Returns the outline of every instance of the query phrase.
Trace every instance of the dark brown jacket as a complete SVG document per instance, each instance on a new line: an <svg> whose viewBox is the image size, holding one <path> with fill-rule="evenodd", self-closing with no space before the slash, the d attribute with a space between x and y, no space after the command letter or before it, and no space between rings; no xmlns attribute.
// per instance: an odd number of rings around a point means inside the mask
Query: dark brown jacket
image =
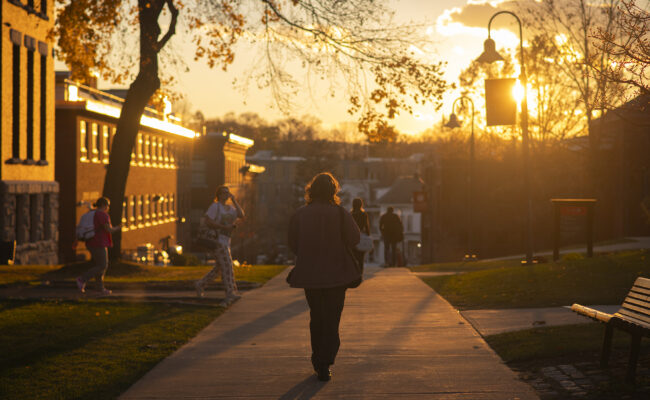
<svg viewBox="0 0 650 400"><path fill-rule="evenodd" d="M360 237L359 229L348 211L332 204L321 202L314 202L300 208L295 212L290 221L288 238L289 246L296 256L296 264L289 276L288 281L291 287L304 288L323 288L344 286L360 278L350 252L345 250L340 221L340 212L343 211L343 221L345 240L346 245L352 247L359 243Z"/></svg>

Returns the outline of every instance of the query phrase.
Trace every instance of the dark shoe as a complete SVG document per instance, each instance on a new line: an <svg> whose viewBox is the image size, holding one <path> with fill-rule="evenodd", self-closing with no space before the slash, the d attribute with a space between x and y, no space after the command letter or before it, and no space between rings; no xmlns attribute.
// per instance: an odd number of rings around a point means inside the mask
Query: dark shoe
<svg viewBox="0 0 650 400"><path fill-rule="evenodd" d="M328 366L325 366L317 368L316 367L315 371L319 381L330 381L332 375L330 370Z"/></svg>

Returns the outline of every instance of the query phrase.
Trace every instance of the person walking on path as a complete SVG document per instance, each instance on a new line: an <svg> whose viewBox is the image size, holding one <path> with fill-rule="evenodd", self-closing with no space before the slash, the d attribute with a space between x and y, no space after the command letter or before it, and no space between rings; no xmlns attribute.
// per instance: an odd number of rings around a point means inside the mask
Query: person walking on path
<svg viewBox="0 0 650 400"><path fill-rule="evenodd" d="M113 246L112 237L112 233L117 232L120 228L120 224L112 228L108 211L111 203L107 197L100 197L93 206L95 207L95 212L93 218L94 229L95 235L85 243L92 257L93 267L88 270L76 279L77 286L81 293L85 293L85 287L87 282L94 277L99 284L100 292L104 295L110 295L112 292L104 287L104 276L107 269L109 260L108 255L108 248Z"/></svg>
<svg viewBox="0 0 650 400"><path fill-rule="evenodd" d="M288 238L289 246L296 256L296 263L286 280L292 288L304 288L306 299L310 309L310 327L312 354L311 361L319 380L328 381L331 377L330 367L334 362L340 345L339 324L345 300L346 289L360 280L360 275L350 249L360 242L360 232L351 214L339 205L340 201L337 195L341 186L330 173L320 173L314 177L305 190L306 205L298 209L290 219Z"/></svg>
<svg viewBox="0 0 650 400"><path fill-rule="evenodd" d="M214 250L215 266L199 280L195 282L195 286L198 297L203 297L206 284L221 275L223 284L225 289L226 296L220 305L225 306L242 297L237 290L234 274L230 247L231 243L230 237L236 225L236 221L244 218L244 212L227 186L219 186L216 191L216 197L208 209L203 217L202 223L216 231L217 235L216 246ZM225 204L231 199L232 205Z"/></svg>
<svg viewBox="0 0 650 400"><path fill-rule="evenodd" d="M394 213L393 207L388 207L387 212L380 217L380 231L382 235L384 243L384 259L387 266L394 267L396 264L396 254L397 244L403 240L403 227L402 222L398 215Z"/></svg>
<svg viewBox="0 0 650 400"><path fill-rule="evenodd" d="M352 209L351 214L361 233L370 236L369 218L368 215L363 208L363 200L360 198L354 198L352 204ZM360 267L361 271L363 271L365 255L365 252L353 249L353 253Z"/></svg>

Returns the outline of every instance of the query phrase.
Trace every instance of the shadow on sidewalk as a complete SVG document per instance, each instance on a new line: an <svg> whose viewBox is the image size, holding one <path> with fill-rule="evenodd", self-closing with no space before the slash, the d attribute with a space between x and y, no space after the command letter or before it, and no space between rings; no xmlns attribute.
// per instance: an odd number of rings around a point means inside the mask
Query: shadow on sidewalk
<svg viewBox="0 0 650 400"><path fill-rule="evenodd" d="M326 382L322 382L318 380L316 376L312 374L294 386L288 391L279 398L279 400L307 400L313 398L326 384Z"/></svg>

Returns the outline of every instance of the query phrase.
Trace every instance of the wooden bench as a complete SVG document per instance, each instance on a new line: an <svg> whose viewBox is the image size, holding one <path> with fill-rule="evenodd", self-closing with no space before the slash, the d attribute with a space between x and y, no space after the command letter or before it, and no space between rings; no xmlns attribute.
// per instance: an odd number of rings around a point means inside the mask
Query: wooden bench
<svg viewBox="0 0 650 400"><path fill-rule="evenodd" d="M600 363L603 368L607 367L611 350L613 332L614 328L620 329L629 333L632 339L630 355L626 377L626 382L630 383L634 383L636 374L636 370L642 337L650 337L650 279L638 277L632 288L625 299L620 309L614 314L610 314L598 311L594 309L577 304L572 305L571 310L577 313L595 320L606 324L606 327Z"/></svg>

